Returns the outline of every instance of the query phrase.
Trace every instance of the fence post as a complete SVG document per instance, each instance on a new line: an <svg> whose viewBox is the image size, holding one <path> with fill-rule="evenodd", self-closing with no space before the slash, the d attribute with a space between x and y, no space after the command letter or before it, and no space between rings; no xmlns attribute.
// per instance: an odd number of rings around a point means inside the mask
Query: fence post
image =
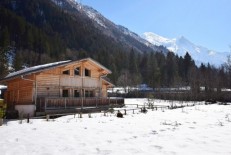
<svg viewBox="0 0 231 155"><path fill-rule="evenodd" d="M19 115L19 124L22 124L23 119L23 115L22 111Z"/></svg>
<svg viewBox="0 0 231 155"><path fill-rule="evenodd" d="M4 125L3 124L3 118L0 118L0 126Z"/></svg>
<svg viewBox="0 0 231 155"><path fill-rule="evenodd" d="M30 114L28 112L27 117L27 123L29 123L30 118Z"/></svg>
<svg viewBox="0 0 231 155"><path fill-rule="evenodd" d="M96 107L98 107L97 102L98 102L96 97L95 100Z"/></svg>
<svg viewBox="0 0 231 155"><path fill-rule="evenodd" d="M124 116L125 114L126 116L126 109L124 110L125 112Z"/></svg>
<svg viewBox="0 0 231 155"><path fill-rule="evenodd" d="M79 118L82 118L82 112L79 113Z"/></svg>
<svg viewBox="0 0 231 155"><path fill-rule="evenodd" d="M46 120L49 121L50 116L48 115L46 115Z"/></svg>
<svg viewBox="0 0 231 155"><path fill-rule="evenodd" d="M65 110L66 108L66 98L63 100L65 100L64 104L65 102Z"/></svg>
<svg viewBox="0 0 231 155"><path fill-rule="evenodd" d="M41 111L41 98L39 98L39 103L36 108L36 111L39 112Z"/></svg>
<svg viewBox="0 0 231 155"><path fill-rule="evenodd" d="M45 105L44 109L46 112L47 104L47 98L45 98Z"/></svg>

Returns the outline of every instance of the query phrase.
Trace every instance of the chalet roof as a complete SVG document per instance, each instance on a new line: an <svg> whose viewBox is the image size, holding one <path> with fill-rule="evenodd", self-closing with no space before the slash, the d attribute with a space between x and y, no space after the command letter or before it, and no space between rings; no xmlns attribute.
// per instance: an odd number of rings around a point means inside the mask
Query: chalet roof
<svg viewBox="0 0 231 155"><path fill-rule="evenodd" d="M27 68L11 73L8 74L5 78L7 79L12 77L19 76L27 74L36 72L46 69L50 69L52 66L52 68L58 66L62 64L64 64L68 62L70 62L70 60L66 60L68 61L63 61L51 63L40 65Z"/></svg>
<svg viewBox="0 0 231 155"><path fill-rule="evenodd" d="M47 70L57 67L68 65L74 63L82 62L87 61L89 61L96 65L100 68L101 68L107 72L109 75L111 72L111 71L96 61L90 58L86 58L82 59L73 61L69 60L65 61L62 61L51 63L35 66L23 69L9 74L4 78L2 79L0 79L0 82L3 81L18 77L18 76L22 76L43 71L46 70Z"/></svg>

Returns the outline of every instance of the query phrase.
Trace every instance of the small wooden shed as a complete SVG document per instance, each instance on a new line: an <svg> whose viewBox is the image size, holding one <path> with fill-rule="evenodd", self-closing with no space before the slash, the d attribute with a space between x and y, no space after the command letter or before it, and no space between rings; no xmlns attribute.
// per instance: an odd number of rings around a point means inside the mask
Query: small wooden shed
<svg viewBox="0 0 231 155"><path fill-rule="evenodd" d="M7 90L4 95L5 101L9 110L17 109L20 113L25 114L29 113L32 117L37 113L53 111L54 112L59 112L56 110L63 110L70 111L78 108L107 106L112 103L118 103L123 104L123 99L112 98L108 98L107 93L107 89L114 85L105 77L112 72L111 71L99 63L94 60L90 58L80 59L82 60L72 61L63 61L41 65L28 68L15 72L11 73L4 78L0 80L0 83L7 86Z"/></svg>

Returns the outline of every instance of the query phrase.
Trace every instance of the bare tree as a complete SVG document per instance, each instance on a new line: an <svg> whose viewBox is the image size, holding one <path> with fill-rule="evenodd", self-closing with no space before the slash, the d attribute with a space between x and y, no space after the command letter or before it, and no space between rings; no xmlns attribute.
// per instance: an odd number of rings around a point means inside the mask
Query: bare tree
<svg viewBox="0 0 231 155"><path fill-rule="evenodd" d="M123 70L122 72L121 70L121 75L119 77L117 81L117 85L123 87L125 92L128 92L127 88L126 90L127 86L130 86L132 82L131 83L132 80L130 79L132 79L130 74L128 70Z"/></svg>

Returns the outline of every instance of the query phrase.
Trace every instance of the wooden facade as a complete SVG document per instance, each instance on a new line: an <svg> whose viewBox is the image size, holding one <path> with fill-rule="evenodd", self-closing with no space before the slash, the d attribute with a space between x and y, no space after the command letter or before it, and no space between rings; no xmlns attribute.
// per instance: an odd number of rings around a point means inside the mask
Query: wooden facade
<svg viewBox="0 0 231 155"><path fill-rule="evenodd" d="M103 78L112 72L97 62L89 58L76 61L71 61L59 62L51 64L37 66L16 72L8 75L5 79L1 80L1 83L7 84L7 90L5 94L5 101L10 109L16 109L22 113L29 113L34 116L34 112L40 112L53 107L53 109L58 108L71 108L92 106L96 106L109 105L109 103L114 101L107 98L107 88L113 86L113 84ZM124 102L120 100L121 103Z"/></svg>

